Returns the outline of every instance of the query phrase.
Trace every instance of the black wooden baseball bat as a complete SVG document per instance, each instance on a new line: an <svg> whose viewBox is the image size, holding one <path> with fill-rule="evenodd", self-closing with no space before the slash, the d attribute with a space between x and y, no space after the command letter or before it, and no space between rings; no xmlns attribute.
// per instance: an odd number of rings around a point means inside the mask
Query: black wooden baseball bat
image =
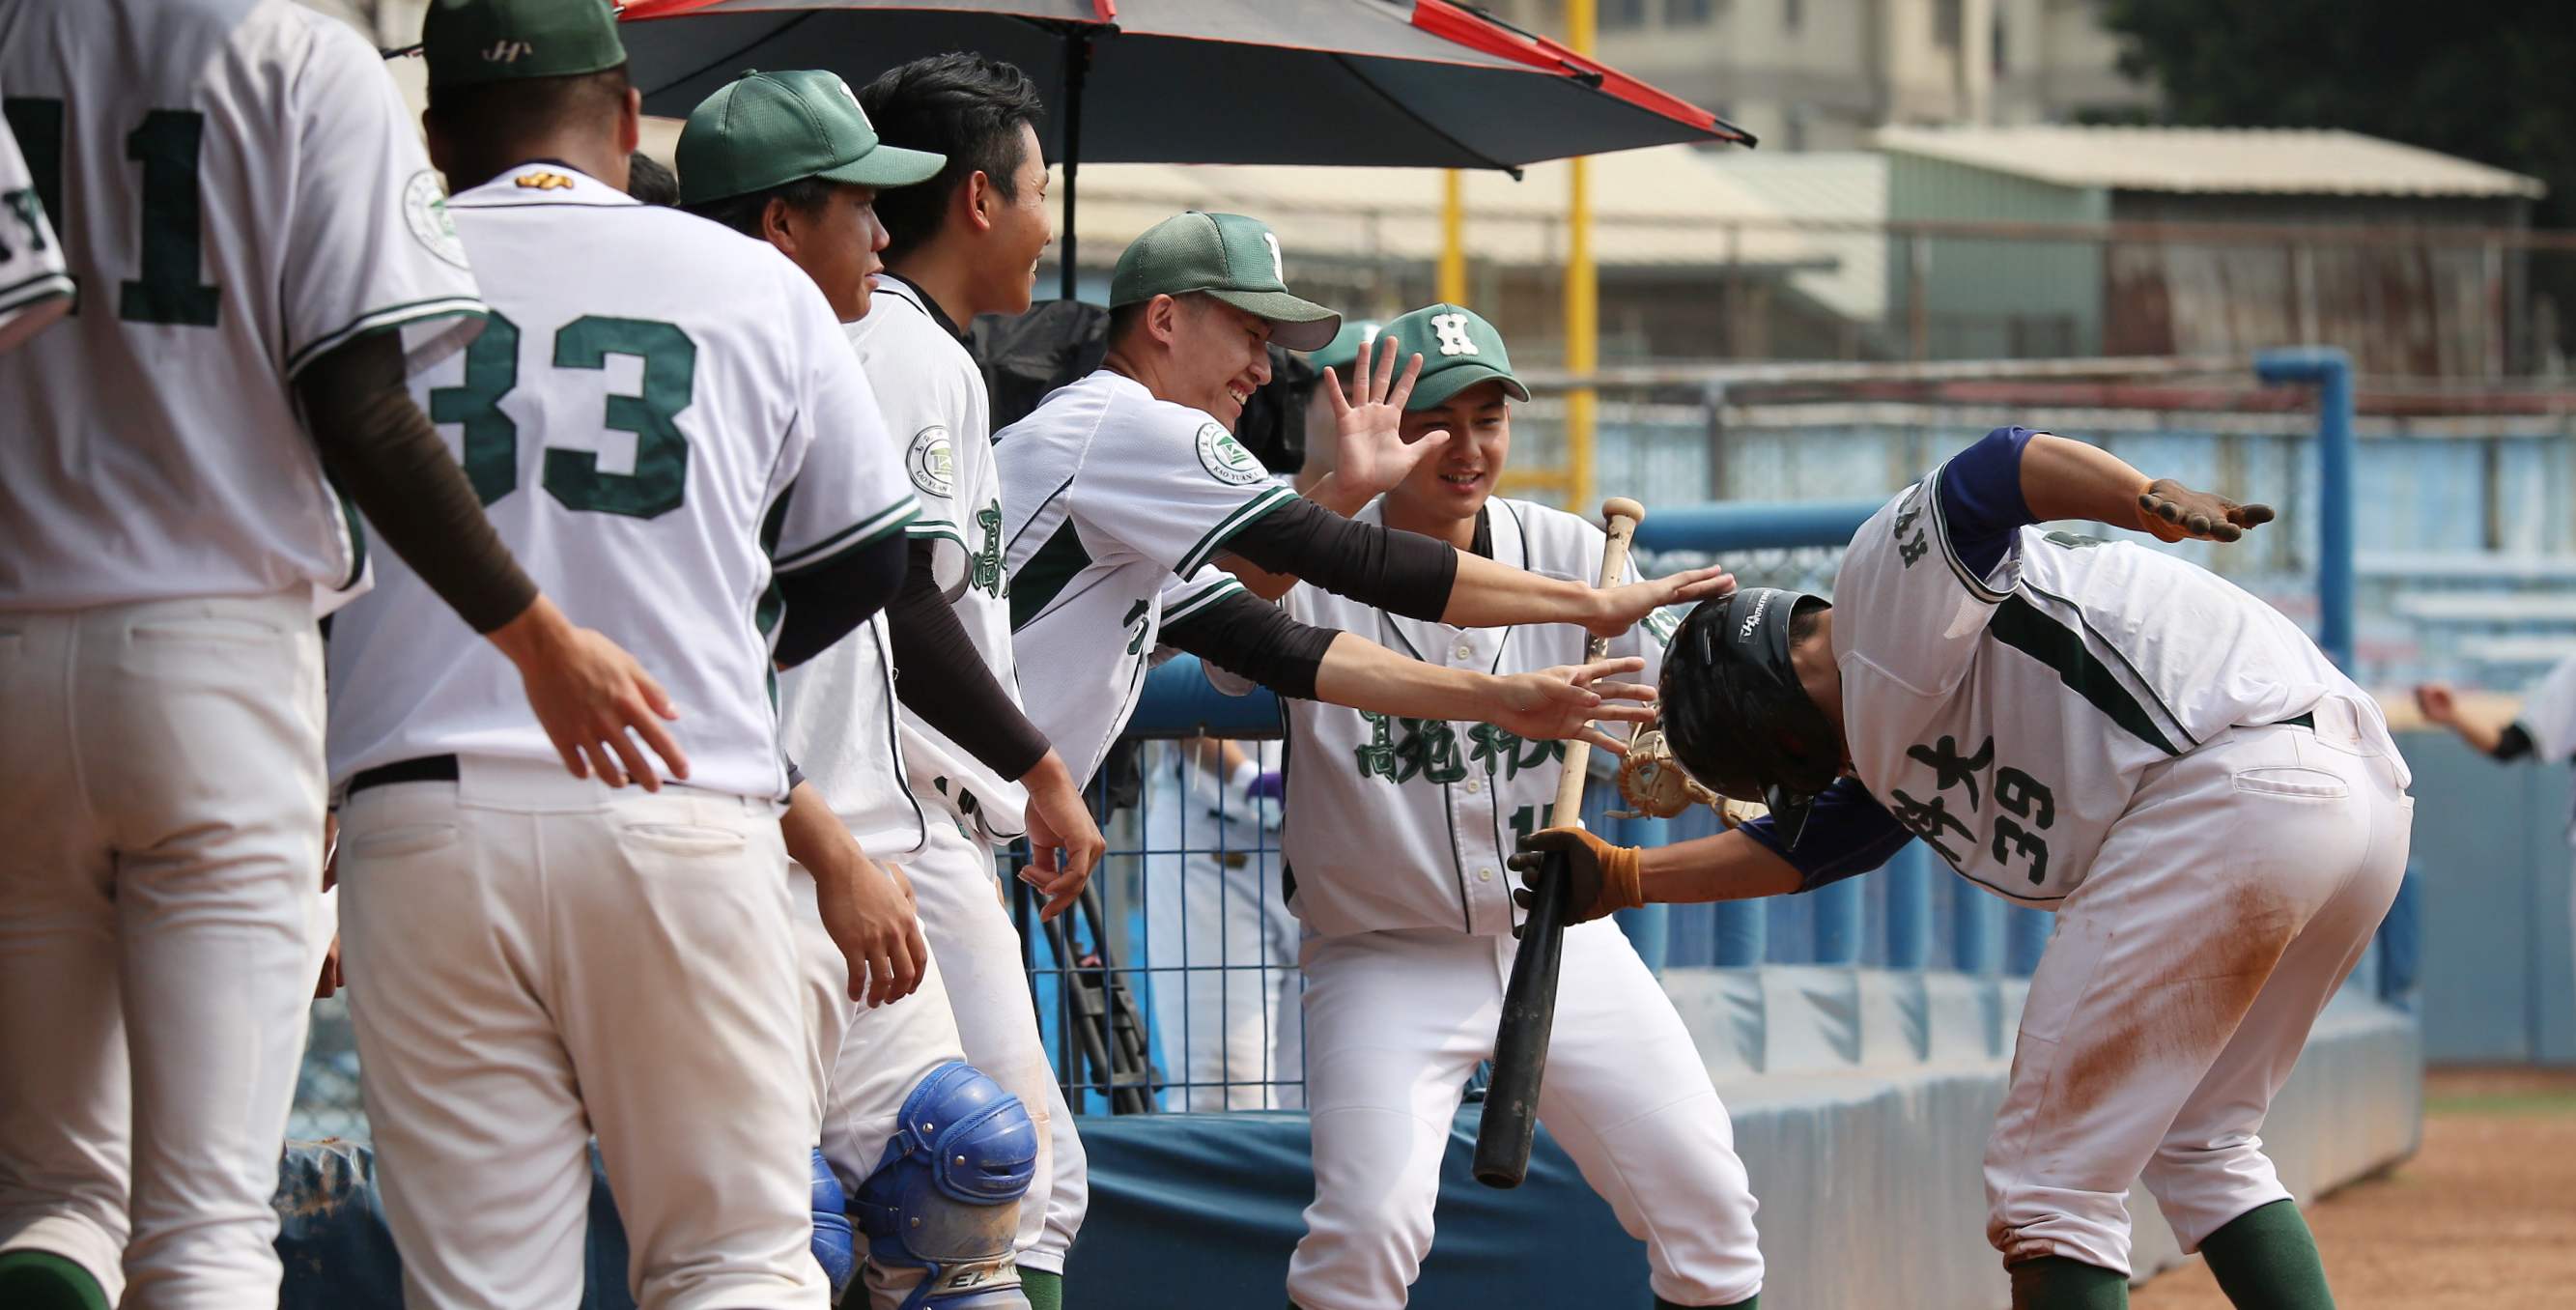
<svg viewBox="0 0 2576 1310"><path fill-rule="evenodd" d="M1534 1141L1541 1083L1551 1038L1566 921L1570 911L1563 855L1552 855L1544 861L1506 988L1491 1061L1492 1073L1480 1119L1473 1163L1474 1177L1489 1186L1506 1189L1518 1186L1525 1178ZM1628 498L1612 498L1602 507L1607 533L1599 585L1609 587L1625 578L1629 544L1644 508ZM1587 742L1568 742L1550 822L1561 825L1579 823L1590 750ZM1587 644L1587 660L1603 659L1607 641L1594 636Z"/></svg>

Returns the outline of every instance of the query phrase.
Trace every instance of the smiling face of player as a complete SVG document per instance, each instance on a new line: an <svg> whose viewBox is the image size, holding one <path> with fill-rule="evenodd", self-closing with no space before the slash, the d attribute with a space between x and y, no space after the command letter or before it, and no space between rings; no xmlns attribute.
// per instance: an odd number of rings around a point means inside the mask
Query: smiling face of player
<svg viewBox="0 0 2576 1310"><path fill-rule="evenodd" d="M856 322L868 312L872 276L882 270L879 254L887 244L887 235L874 210L876 191L872 186L829 182L822 196L802 207L783 197L772 197L762 216L762 233L805 272L823 292L840 322Z"/></svg>
<svg viewBox="0 0 2576 1310"><path fill-rule="evenodd" d="M1272 329L1268 321L1203 294L1192 294L1173 301L1173 330L1165 344L1168 354L1157 393L1163 399L1201 409L1233 433L1251 394L1270 379L1271 373L1267 345Z"/></svg>
<svg viewBox="0 0 2576 1310"><path fill-rule="evenodd" d="M987 223L979 270L988 281L979 288L975 304L992 307L982 312L1026 313L1033 297L1039 259L1052 242L1054 231L1047 195L1049 178L1036 130L1024 122L1018 126L1020 153L1008 188L968 186L967 203L975 207Z"/></svg>
<svg viewBox="0 0 2576 1310"><path fill-rule="evenodd" d="M1451 438L1440 453L1416 466L1406 479L1387 494L1387 524L1447 539L1460 527L1472 541L1473 522L1496 486L1510 449L1509 403L1501 380L1490 379L1461 390L1438 405L1405 411L1400 421L1399 435L1409 445L1433 432L1446 430Z"/></svg>

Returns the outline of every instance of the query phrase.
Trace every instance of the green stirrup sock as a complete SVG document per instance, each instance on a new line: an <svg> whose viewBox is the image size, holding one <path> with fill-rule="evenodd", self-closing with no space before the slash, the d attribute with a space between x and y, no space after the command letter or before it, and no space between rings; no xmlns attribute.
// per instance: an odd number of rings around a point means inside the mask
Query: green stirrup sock
<svg viewBox="0 0 2576 1310"><path fill-rule="evenodd" d="M1710 1307L1709 1310L1758 1310L1759 1293L1744 1300L1717 1307ZM1655 1310L1691 1310L1687 1308L1658 1296L1655 1301Z"/></svg>
<svg viewBox="0 0 2576 1310"><path fill-rule="evenodd" d="M2129 1305L2128 1276L2069 1258L2049 1256L2016 1263L2009 1267L2013 1310L2125 1310Z"/></svg>
<svg viewBox="0 0 2576 1310"><path fill-rule="evenodd" d="M1063 1276L1059 1273L1024 1268L1020 1271L1022 1290L1032 1310L1063 1310Z"/></svg>
<svg viewBox="0 0 2576 1310"><path fill-rule="evenodd" d="M2333 1310L2334 1305L2316 1243L2295 1202L2285 1199L2256 1207L2219 1228L2202 1242L2201 1251L2222 1291L2238 1310Z"/></svg>
<svg viewBox="0 0 2576 1310"><path fill-rule="evenodd" d="M0 1304L19 1310L110 1310L100 1283L80 1264L50 1252L26 1249L0 1254Z"/></svg>

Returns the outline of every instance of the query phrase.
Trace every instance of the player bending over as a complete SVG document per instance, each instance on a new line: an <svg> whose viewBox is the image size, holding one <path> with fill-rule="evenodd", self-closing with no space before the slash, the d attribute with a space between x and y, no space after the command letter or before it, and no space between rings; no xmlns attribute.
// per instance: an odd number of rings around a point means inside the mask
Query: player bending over
<svg viewBox="0 0 2576 1310"><path fill-rule="evenodd" d="M2256 1136L2316 1017L2358 959L2395 895L2407 858L2412 812L2407 772L2376 706L2277 610L2202 569L2144 546L2040 529L2055 519L2129 524L2164 539L2236 540L2272 512L2146 477L2103 450L2053 436L2000 428L1894 498L1855 534L1837 575L1834 600L1764 588L1699 606L1677 632L1661 677L1665 737L1688 772L1724 796L1769 802L1772 813L1731 832L1640 853L1564 827L1537 835L1533 848L1567 851L1579 919L1643 903L1741 899L1806 891L1872 869L1918 835L1966 878L2011 901L2056 911L2056 931L2030 984L2005 1100L1987 1150L1988 1236L2009 1267L2016 1310L2125 1306L2131 1243L2124 1197L2141 1172L2185 1250L2200 1250L2236 1306L2320 1310L2332 1304L2312 1238ZM1536 851L1514 859L1534 877Z"/></svg>
<svg viewBox="0 0 2576 1310"><path fill-rule="evenodd" d="M1364 713L1312 700L1289 700L1286 857L1296 877L1289 904L1304 926L1306 1093L1313 1120L1316 1195L1287 1277L1290 1300L1306 1310L1369 1310L1402 1305L1431 1243L1441 1161L1467 1077L1489 1056L1516 947L1505 855L1513 841L1549 824L1563 747L1525 739L1472 713L1450 720ZM1538 1114L1632 1235L1645 1240L1658 1306L1753 1306L1764 1278L1745 1168L1732 1149L1731 1125L1681 1017L1622 932L1604 921L1565 934L1558 1010ZM1377 350L1385 364L1409 354L1424 361L1398 422L1402 442L1436 450L1353 517L1441 541L1458 551L1564 581L1597 577L1605 543L1602 528L1558 509L1492 496L1511 447L1510 402L1528 399L1496 330L1470 310L1436 304L1388 322ZM1374 632L1418 661L1513 673L1581 659L1586 633L1563 623L1474 628L1389 613L1306 586L1282 601L1289 614L1317 627ZM1610 652L1660 664L1671 621L1660 613L1611 643Z"/></svg>
<svg viewBox="0 0 2576 1310"><path fill-rule="evenodd" d="M917 513L831 307L799 270L768 247L620 192L640 120L609 10L554 0L438 0L424 21L430 152L458 189L448 209L488 288L493 321L471 349L424 379L430 416L457 427L460 458L505 538L671 669L693 763L688 788L616 794L542 769L542 740L496 708L497 668L420 601L420 581L399 570L340 620L331 648L333 775L347 783L341 863L348 945L364 976L352 1000L386 1207L413 1306L554 1307L581 1300L593 1132L632 1245L627 1284L642 1305L824 1308L830 1292L811 1252L813 1102L789 1094L809 1068L779 799L789 791L766 676L829 647L875 611L901 578L903 524Z"/></svg>

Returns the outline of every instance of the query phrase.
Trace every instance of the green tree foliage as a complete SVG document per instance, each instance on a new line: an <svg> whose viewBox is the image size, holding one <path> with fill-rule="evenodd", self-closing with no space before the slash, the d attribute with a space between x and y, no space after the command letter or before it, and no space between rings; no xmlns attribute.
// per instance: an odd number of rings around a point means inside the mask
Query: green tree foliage
<svg viewBox="0 0 2576 1310"><path fill-rule="evenodd" d="M2103 22L2122 42L2121 70L2162 88L2165 122L2187 125L2345 128L2466 158L2539 178L2550 190L2533 212L2538 227L2576 227L2576 5L2566 0L2462 0L2434 5L2396 0L2107 0Z"/></svg>

